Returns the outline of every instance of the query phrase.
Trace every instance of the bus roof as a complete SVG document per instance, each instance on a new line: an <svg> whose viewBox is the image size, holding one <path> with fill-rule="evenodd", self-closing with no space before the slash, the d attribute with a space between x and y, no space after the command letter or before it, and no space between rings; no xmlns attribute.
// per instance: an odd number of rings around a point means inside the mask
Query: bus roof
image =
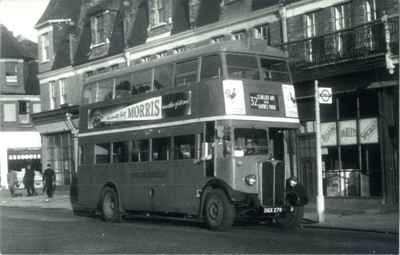
<svg viewBox="0 0 400 255"><path fill-rule="evenodd" d="M147 63L135 64L112 72L112 77L126 74L133 71L147 69L164 64L176 62L194 57L221 52L231 52L238 53L255 54L267 56L274 58L286 58L289 56L284 51L267 45L266 40L253 39L248 40L232 40L215 43L188 49L182 53L167 56L153 60ZM86 79L86 83L89 83L111 77L109 71L108 73L100 74Z"/></svg>

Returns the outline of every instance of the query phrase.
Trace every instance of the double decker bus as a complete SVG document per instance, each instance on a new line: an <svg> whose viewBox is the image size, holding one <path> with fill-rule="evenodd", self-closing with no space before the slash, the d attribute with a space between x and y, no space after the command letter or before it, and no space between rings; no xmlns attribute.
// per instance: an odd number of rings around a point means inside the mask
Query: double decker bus
<svg viewBox="0 0 400 255"><path fill-rule="evenodd" d="M74 212L87 211L100 214L105 221L116 222L127 214L170 216L199 220L212 230L226 230L239 218L273 218L282 227L296 227L303 214L303 206L308 202L303 187L290 173L293 166L289 139L299 126L295 96L286 55L280 50L266 46L265 41L230 41L198 47L179 54L168 56L146 63L136 64L114 72L87 79L83 89L79 129L79 166L71 188L71 200Z"/></svg>

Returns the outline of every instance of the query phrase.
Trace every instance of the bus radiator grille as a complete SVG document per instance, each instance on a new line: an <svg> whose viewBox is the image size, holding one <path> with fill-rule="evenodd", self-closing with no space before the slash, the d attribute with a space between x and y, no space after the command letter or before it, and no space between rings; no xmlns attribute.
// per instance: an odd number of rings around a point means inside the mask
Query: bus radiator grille
<svg viewBox="0 0 400 255"><path fill-rule="evenodd" d="M264 162L262 166L262 179L261 177L262 183L262 205L266 207L275 207L284 205L285 177L285 171L283 162L278 162L274 168L272 162ZM275 178L275 183L274 181Z"/></svg>

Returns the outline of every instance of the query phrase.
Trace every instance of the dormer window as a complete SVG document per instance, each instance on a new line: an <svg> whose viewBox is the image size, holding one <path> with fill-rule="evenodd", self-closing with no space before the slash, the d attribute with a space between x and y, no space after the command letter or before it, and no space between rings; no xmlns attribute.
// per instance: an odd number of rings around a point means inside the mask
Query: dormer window
<svg viewBox="0 0 400 255"><path fill-rule="evenodd" d="M94 47L101 45L105 43L106 43L105 28L105 17L104 13L94 16L92 16L90 21L91 27L91 37L92 35L91 42L91 46Z"/></svg>
<svg viewBox="0 0 400 255"><path fill-rule="evenodd" d="M154 22L153 26L156 26L164 24L167 22L166 8L164 0L153 0L152 10L153 14L153 20Z"/></svg>
<svg viewBox="0 0 400 255"><path fill-rule="evenodd" d="M50 37L48 32L41 35L40 36L39 40L40 54L40 58L41 62L46 62L50 60Z"/></svg>

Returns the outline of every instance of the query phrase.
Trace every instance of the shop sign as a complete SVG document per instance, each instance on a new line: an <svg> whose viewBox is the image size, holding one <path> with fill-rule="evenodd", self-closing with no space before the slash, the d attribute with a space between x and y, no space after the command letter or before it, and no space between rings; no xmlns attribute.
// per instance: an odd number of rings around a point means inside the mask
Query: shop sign
<svg viewBox="0 0 400 255"><path fill-rule="evenodd" d="M295 92L294 87L293 85L283 84L282 86L283 98L284 102L285 110L286 117L289 117L298 118L298 114L296 100Z"/></svg>
<svg viewBox="0 0 400 255"><path fill-rule="evenodd" d="M359 136L361 144L378 143L378 125L377 118L371 118L367 119L360 119L360 129ZM346 121L339 121L339 129L340 145L353 145L357 144L357 137L356 120L350 120ZM328 122L326 123L321 123L321 146L337 146L337 141L336 122Z"/></svg>
<svg viewBox="0 0 400 255"><path fill-rule="evenodd" d="M279 110L277 96L275 95L268 94L250 93L249 98L250 103L250 107L253 109L269 111L277 111Z"/></svg>
<svg viewBox="0 0 400 255"><path fill-rule="evenodd" d="M321 145L324 146L335 146L337 143L337 138L336 123L334 122L330 122L326 123L321 123L321 129L320 127L321 133Z"/></svg>
<svg viewBox="0 0 400 255"><path fill-rule="evenodd" d="M237 80L224 80L223 83L224 100L225 104L225 112L227 115L232 114L238 114L242 115L247 113L246 112L244 98L243 81Z"/></svg>

